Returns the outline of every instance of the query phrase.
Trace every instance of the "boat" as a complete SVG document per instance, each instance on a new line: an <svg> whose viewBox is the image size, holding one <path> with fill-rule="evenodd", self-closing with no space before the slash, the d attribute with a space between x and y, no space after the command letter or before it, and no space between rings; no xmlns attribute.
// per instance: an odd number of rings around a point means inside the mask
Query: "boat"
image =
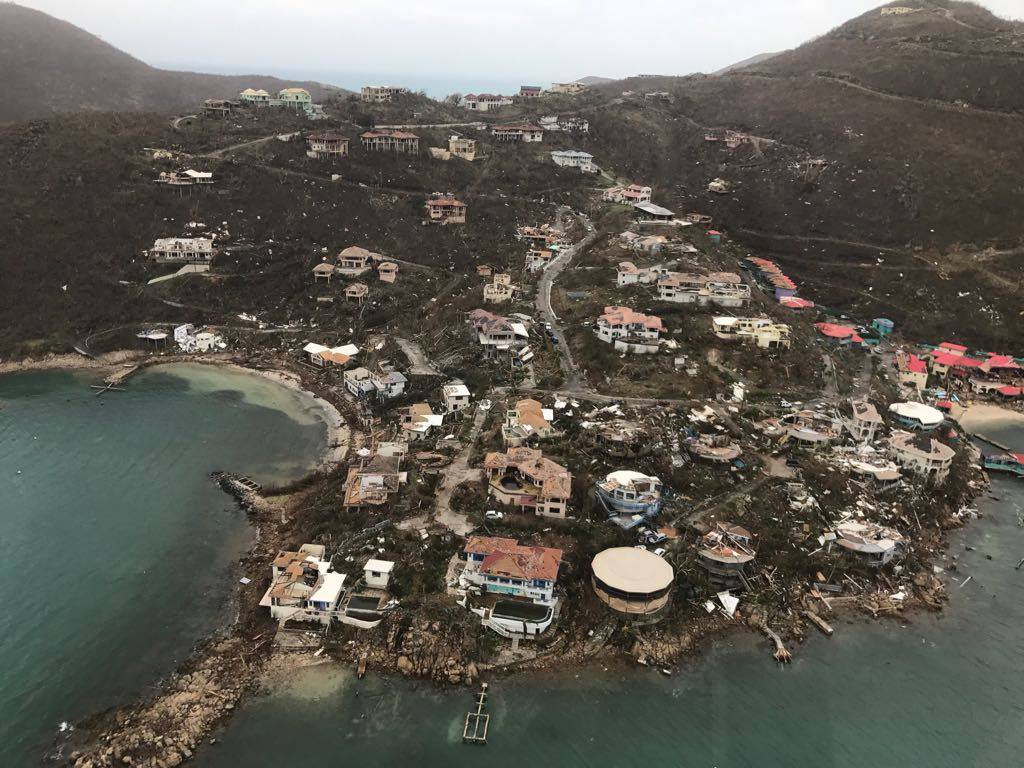
<svg viewBox="0 0 1024 768"><path fill-rule="evenodd" d="M983 457L983 466L986 470L1010 473L1019 477L1024 477L1024 453L1004 453Z"/></svg>

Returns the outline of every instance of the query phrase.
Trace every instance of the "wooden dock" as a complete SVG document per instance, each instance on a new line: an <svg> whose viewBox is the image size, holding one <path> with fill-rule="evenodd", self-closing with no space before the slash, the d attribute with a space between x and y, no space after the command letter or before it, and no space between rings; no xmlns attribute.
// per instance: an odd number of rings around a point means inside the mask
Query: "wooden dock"
<svg viewBox="0 0 1024 768"><path fill-rule="evenodd" d="M488 694L488 683L482 683L480 692L476 694L476 708L466 715L463 734L463 743L486 745L490 715L484 711Z"/></svg>

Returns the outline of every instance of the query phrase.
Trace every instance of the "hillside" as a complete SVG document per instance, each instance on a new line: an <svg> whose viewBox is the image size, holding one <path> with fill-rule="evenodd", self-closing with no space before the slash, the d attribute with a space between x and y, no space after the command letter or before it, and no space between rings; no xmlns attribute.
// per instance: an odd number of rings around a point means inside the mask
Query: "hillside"
<svg viewBox="0 0 1024 768"><path fill-rule="evenodd" d="M3 2L0 6L0 71L4 72L5 97L0 106L0 122L27 120L56 113L84 110L103 111L169 111L194 108L206 98L233 98L247 86L261 87L273 92L288 86L306 87L317 100L341 90L317 83L288 81L259 75L226 76L162 70L153 67L121 51L82 29L38 11Z"/></svg>
<svg viewBox="0 0 1024 768"><path fill-rule="evenodd" d="M923 10L904 16L882 16L878 8L805 45L748 68L717 77L634 79L598 87L609 101L594 110L588 150L623 176L653 184L663 205L712 213L718 226L755 247L774 253L819 303L866 316L888 315L925 336L960 333L992 346L1015 339L1024 328L1019 299L1024 238L1024 190L1017 171L1024 163L1024 25L1000 20L973 4L930 1L913 4ZM730 129L755 136L734 151L703 137ZM626 90L669 90L675 102L654 104L620 96ZM709 195L705 185L717 176L734 184L730 195Z"/></svg>

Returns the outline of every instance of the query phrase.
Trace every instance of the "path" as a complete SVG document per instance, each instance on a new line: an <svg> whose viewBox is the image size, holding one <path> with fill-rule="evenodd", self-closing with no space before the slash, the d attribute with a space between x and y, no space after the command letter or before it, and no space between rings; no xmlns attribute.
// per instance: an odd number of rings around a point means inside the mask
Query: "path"
<svg viewBox="0 0 1024 768"><path fill-rule="evenodd" d="M449 123L427 124L386 124L376 125L375 128L384 129L404 129L427 128L442 128L473 127L486 128L487 123L480 121L462 122Z"/></svg>
<svg viewBox="0 0 1024 768"><path fill-rule="evenodd" d="M220 158L224 155L231 152L260 145L275 139L279 134L272 135L249 140L225 147L209 151L200 155L200 157L215 158Z"/></svg>
<svg viewBox="0 0 1024 768"><path fill-rule="evenodd" d="M440 371L433 365L420 345L414 341L396 336L395 341L400 347L410 362L409 373L416 375L437 376L441 375Z"/></svg>
<svg viewBox="0 0 1024 768"><path fill-rule="evenodd" d="M472 426L469 433L463 442L463 446L451 464L445 468L442 481L435 497L434 517L436 521L446 527L458 536L464 536L474 529L466 516L455 512L451 509L450 502L455 488L464 481L479 482L483 479L483 470L479 468L469 468L470 455L479 437L487 412L478 406L475 413ZM398 527L405 527L405 523L410 523L414 521L405 521Z"/></svg>
<svg viewBox="0 0 1024 768"><path fill-rule="evenodd" d="M538 283L536 307L544 321L550 323L553 331L561 342L556 347L567 390L575 392L591 391L573 358L558 318L551 305L551 293L554 281L571 262L575 255L595 242L601 234L595 230L589 218L580 213L579 217L588 233L581 241L560 251L543 272Z"/></svg>
<svg viewBox="0 0 1024 768"><path fill-rule="evenodd" d="M194 114L185 115L174 118L171 122L172 129L176 130L180 130L180 126L183 121L188 120L192 120L197 119L198 116Z"/></svg>

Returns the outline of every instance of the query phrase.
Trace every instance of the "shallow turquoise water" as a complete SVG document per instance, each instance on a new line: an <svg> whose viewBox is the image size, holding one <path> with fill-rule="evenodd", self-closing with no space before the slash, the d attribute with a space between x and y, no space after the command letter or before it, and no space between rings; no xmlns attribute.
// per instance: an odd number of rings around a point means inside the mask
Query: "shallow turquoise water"
<svg viewBox="0 0 1024 768"><path fill-rule="evenodd" d="M248 473L265 482L295 478L315 463L326 444L326 429L316 416L311 399L260 378L206 366L175 365L150 369L129 382L126 391L94 397L90 376L61 372L27 373L0 377L0 604L0 767L36 765L60 724L130 700L176 667L197 640L226 617L234 564L253 536L244 516L209 478L217 468Z"/></svg>
<svg viewBox="0 0 1024 768"><path fill-rule="evenodd" d="M992 498L981 502L986 515L959 537L949 553L958 555L958 569L948 579L952 605L941 615L919 615L908 621L838 621L834 638L810 637L787 668L775 665L765 644L748 633L715 644L705 659L692 663L668 680L652 670L619 668L500 680L492 687L492 730L487 747L464 746L459 737L472 692L449 693L397 679L368 678L358 682L348 669L314 668L274 682L268 694L250 702L195 762L204 768L293 764L460 766L660 766L754 768L900 766L904 768L950 768L1022 764L1024 752L1024 572L1013 568L1024 555L1024 531L1015 523L1024 506L1024 482L996 478ZM1012 445L1024 450L1024 434L1001 434Z"/></svg>

